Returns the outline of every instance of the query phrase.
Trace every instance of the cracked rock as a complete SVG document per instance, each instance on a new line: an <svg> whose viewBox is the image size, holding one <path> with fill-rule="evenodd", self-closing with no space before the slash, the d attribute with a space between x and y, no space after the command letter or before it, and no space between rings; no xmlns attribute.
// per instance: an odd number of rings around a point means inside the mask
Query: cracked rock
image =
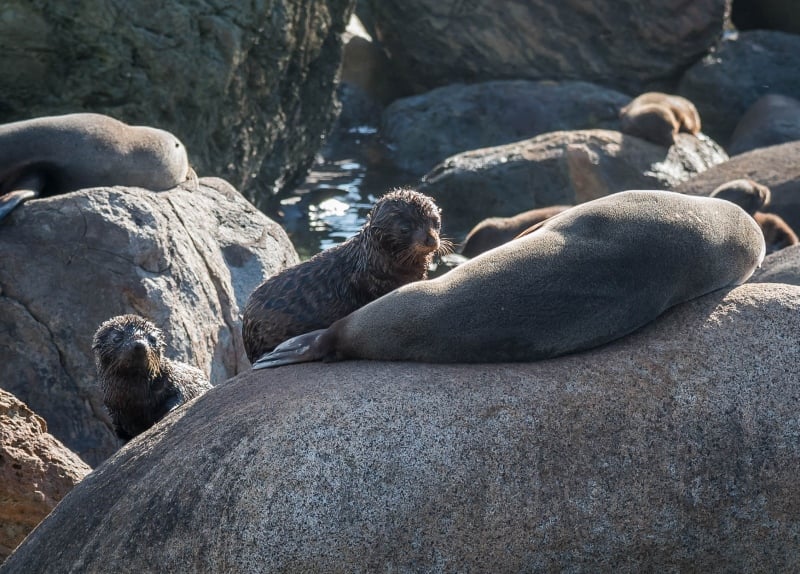
<svg viewBox="0 0 800 574"><path fill-rule="evenodd" d="M0 223L0 379L0 386L16 395L46 420L51 433L94 467L118 447L101 401L91 347L92 337L99 324L116 314L137 313L150 319L165 331L168 357L198 366L215 385L249 368L242 344L240 311L251 291L266 278L299 260L283 229L256 209L225 181L217 178L201 178L197 190L178 188L157 194L143 189L118 187L90 189L28 202Z"/></svg>

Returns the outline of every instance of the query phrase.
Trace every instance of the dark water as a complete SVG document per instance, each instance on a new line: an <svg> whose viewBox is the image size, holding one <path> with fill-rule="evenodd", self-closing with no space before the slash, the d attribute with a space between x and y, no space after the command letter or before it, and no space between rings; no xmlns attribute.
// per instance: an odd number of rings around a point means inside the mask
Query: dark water
<svg viewBox="0 0 800 574"><path fill-rule="evenodd" d="M342 242L356 233L363 224L368 213L376 199L391 189L405 185L414 186L419 182L413 175L397 170L386 164L382 147L378 139L376 127L360 126L334 135L332 140L322 149L304 182L291 193L279 195L266 210L267 214L283 226L301 258L306 259L325 249Z"/></svg>

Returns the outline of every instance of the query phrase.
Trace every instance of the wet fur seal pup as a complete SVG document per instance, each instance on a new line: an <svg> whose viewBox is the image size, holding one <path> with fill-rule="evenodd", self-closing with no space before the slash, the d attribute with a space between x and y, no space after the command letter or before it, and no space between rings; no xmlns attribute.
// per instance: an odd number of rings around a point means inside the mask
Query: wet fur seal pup
<svg viewBox="0 0 800 574"><path fill-rule="evenodd" d="M764 239L755 221L738 206L715 198L686 196L671 191L633 191L617 193L573 207L539 224L534 231L480 255L436 279L406 285L374 301L324 329L289 339L254 364L255 369L314 360L334 360L348 358L448 363L534 361L592 348L623 336L647 324L672 306L716 290L744 282L764 258Z"/></svg>
<svg viewBox="0 0 800 574"><path fill-rule="evenodd" d="M513 239L520 233L530 227L564 211L572 206L556 205L526 211L510 217L493 217L485 219L472 228L465 239L460 253L466 257L474 257L492 248L496 247Z"/></svg>
<svg viewBox="0 0 800 574"><path fill-rule="evenodd" d="M730 201L740 206L756 220L764 235L766 246L766 253L769 254L789 246L797 244L800 240L792 228L779 215L759 211L770 204L771 193L768 187L750 179L742 178L727 182L719 186L712 191L710 196Z"/></svg>
<svg viewBox="0 0 800 574"><path fill-rule="evenodd" d="M659 92L648 92L638 96L620 110L621 132L630 135L668 147L674 144L677 132L685 132L695 135L701 131L701 123L699 114L693 103L687 99L680 96L667 94Z"/></svg>
<svg viewBox="0 0 800 574"><path fill-rule="evenodd" d="M111 417L115 432L120 439L127 441L148 429L172 410L207 391L211 386L203 372L192 366L166 358L164 354L165 344L162 332L151 322L137 315L128 314L114 317L102 323L94 335L92 348L94 352L99 384L103 394L103 401Z"/></svg>
<svg viewBox="0 0 800 574"><path fill-rule="evenodd" d="M327 326L355 310L402 285L425 279L434 254L449 249L449 243L439 238L441 223L440 210L430 197L410 189L398 189L386 194L377 201L360 231L343 243L323 251L308 260L281 272L262 283L250 296L243 314L243 336L246 353L251 362L290 337Z"/></svg>
<svg viewBox="0 0 800 574"><path fill-rule="evenodd" d="M0 125L0 220L25 200L40 196L49 196L92 187L120 185L140 187L156 191L170 189L192 177L185 147L177 137L167 131L147 126L131 126L106 115L91 113L78 113L63 115L42 117Z"/></svg>

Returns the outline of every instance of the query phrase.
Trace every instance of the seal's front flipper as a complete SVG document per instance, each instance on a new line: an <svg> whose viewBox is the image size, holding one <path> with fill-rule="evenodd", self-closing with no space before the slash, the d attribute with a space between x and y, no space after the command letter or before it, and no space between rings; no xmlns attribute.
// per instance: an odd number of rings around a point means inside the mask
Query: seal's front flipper
<svg viewBox="0 0 800 574"><path fill-rule="evenodd" d="M8 188L13 190L0 195L0 221L4 218L14 209L25 201L38 197L44 185L44 181L43 177L35 174L31 174L16 181Z"/></svg>
<svg viewBox="0 0 800 574"><path fill-rule="evenodd" d="M324 336L328 329L322 329L290 338L279 345L272 351L263 355L253 363L252 369L270 368L297 363L315 361L324 359L328 354Z"/></svg>

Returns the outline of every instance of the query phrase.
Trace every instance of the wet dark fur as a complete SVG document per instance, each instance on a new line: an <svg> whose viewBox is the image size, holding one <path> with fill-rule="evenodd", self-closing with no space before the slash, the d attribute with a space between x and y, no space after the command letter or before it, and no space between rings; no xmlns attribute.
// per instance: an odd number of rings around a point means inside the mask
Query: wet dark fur
<svg viewBox="0 0 800 574"><path fill-rule="evenodd" d="M296 335L325 327L355 310L402 285L427 278L427 269L435 253L447 245L439 237L441 222L438 208L430 197L409 189L393 190L378 200L361 230L345 242L322 252L307 261L285 270L267 280L251 294L243 315L243 337L247 355L251 363L285 340Z"/></svg>
<svg viewBox="0 0 800 574"><path fill-rule="evenodd" d="M115 432L120 439L127 441L148 429L170 411L212 387L200 369L164 357L163 353L165 346L162 333L153 323L136 315L121 315L110 319L103 323L95 333L92 347L94 352L99 384L103 394L103 401L110 414Z"/></svg>

